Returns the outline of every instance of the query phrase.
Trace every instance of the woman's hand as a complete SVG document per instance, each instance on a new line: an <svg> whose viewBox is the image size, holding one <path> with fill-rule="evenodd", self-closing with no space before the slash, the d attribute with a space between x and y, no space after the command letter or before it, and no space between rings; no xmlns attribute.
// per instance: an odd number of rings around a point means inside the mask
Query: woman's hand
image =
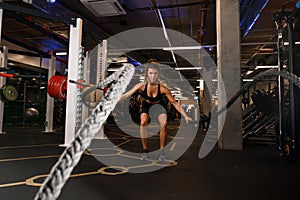
<svg viewBox="0 0 300 200"><path fill-rule="evenodd" d="M192 118L186 115L184 117L187 124L192 121Z"/></svg>

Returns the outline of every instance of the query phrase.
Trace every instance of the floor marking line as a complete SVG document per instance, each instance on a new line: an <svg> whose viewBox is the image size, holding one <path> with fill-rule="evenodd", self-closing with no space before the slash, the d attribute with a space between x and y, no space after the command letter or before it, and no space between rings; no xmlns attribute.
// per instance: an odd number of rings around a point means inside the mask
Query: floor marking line
<svg viewBox="0 0 300 200"><path fill-rule="evenodd" d="M88 172L84 173L74 174L70 175L70 177L79 177L91 175L99 174L101 172L96 171L94 172Z"/></svg>
<svg viewBox="0 0 300 200"><path fill-rule="evenodd" d="M113 148L118 148L116 147L122 146L122 145L130 142L130 140L126 140L128 141L125 141L121 143L119 143L119 144L114 146Z"/></svg>
<svg viewBox="0 0 300 200"><path fill-rule="evenodd" d="M1 159L0 162L4 162L17 161L27 160L34 159L40 159L49 158L58 157L61 155L52 155L48 156L41 156L29 157L17 158Z"/></svg>
<svg viewBox="0 0 300 200"><path fill-rule="evenodd" d="M26 182L18 182L14 183L10 183L4 184L0 184L0 188L9 187L15 186L22 185L26 184Z"/></svg>
<svg viewBox="0 0 300 200"><path fill-rule="evenodd" d="M14 146L8 146L0 147L0 150L4 149L8 149L21 148L27 148L36 147L51 146L57 146L60 144L41 144L37 145L28 145Z"/></svg>
<svg viewBox="0 0 300 200"><path fill-rule="evenodd" d="M178 137L180 136L176 137L176 139L184 140L186 138L182 137ZM175 136L166 136L171 139L175 138Z"/></svg>
<svg viewBox="0 0 300 200"><path fill-rule="evenodd" d="M177 143L175 142L173 142L171 147L170 150L171 151L173 151Z"/></svg>

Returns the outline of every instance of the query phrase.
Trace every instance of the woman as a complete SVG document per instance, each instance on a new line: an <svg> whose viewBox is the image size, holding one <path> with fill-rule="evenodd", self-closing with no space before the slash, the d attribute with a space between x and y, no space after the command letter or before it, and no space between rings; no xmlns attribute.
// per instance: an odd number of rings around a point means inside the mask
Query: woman
<svg viewBox="0 0 300 200"><path fill-rule="evenodd" d="M160 149L161 151L159 159L161 161L165 159L165 155L163 149L165 145L167 133L167 116L166 109L161 108L165 106L162 100L164 94L170 102L181 114L185 119L186 123L192 120L185 112L181 107L179 103L173 97L169 88L159 82L159 75L160 71L159 62L154 59L150 59L146 65L145 72L145 78L143 82L137 84L130 90L126 93L122 95L121 100L129 97L137 92L145 99L142 103L142 107L140 117L140 134L142 143L143 151L141 160L146 160L148 151L147 140L147 132L145 128L150 118L149 113L150 108L155 105L162 105L160 106L156 106L154 113L158 120L160 125Z"/></svg>

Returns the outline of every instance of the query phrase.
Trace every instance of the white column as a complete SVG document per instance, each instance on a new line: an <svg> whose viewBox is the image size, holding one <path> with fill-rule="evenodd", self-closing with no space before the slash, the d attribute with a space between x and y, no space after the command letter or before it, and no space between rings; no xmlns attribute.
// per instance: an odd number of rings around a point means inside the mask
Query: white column
<svg viewBox="0 0 300 200"><path fill-rule="evenodd" d="M218 79L222 76L225 88L225 94L220 91L221 85L218 85L218 99L224 99L222 95L226 95L226 99L229 100L237 92L238 92L241 86L240 75L240 27L239 25L240 21L240 0L216 0L217 36L217 53ZM242 149L242 125L241 102L240 98L227 110L225 123L219 139L219 147L222 149L233 149L238 150ZM217 84L221 84L220 80ZM219 127L219 132L221 131Z"/></svg>
<svg viewBox="0 0 300 200"><path fill-rule="evenodd" d="M79 51L81 46L82 36L82 20L78 18L76 20L76 24L75 26L71 25L70 28L70 32L68 62L68 74L67 83L68 87L67 87L66 110L65 136L64 146L68 146L75 138L76 128L76 115L77 93L77 85L75 84L71 84L70 85L69 80L73 80L77 81L79 62Z"/></svg>
<svg viewBox="0 0 300 200"><path fill-rule="evenodd" d="M84 72L83 76L84 76L83 78L86 84L90 84L90 52L87 52L87 55L84 60ZM88 118L89 114L89 108L83 104L82 111L82 122L83 122ZM84 102L84 99L83 100Z"/></svg>
<svg viewBox="0 0 300 200"><path fill-rule="evenodd" d="M4 108L4 104L1 100L0 103L0 134L4 134L6 132L3 132L3 120ZM2 26L3 10L4 9L0 9L0 42L1 40ZM2 61L3 63L1 67L6 67L7 65L7 58L6 61L6 65L4 61L5 55L4 47L3 46L3 50L2 54L3 52L2 56L3 55L2 59L3 59ZM0 88L2 88L2 87L5 83L6 82L6 78L4 77L0 77Z"/></svg>
<svg viewBox="0 0 300 200"><path fill-rule="evenodd" d="M103 40L102 43L103 44L99 44L98 52L97 75L97 79L95 80L101 81L105 79L106 75L106 67L107 61L106 63L107 57L107 40ZM95 136L95 139L106 139L105 135L104 134L104 123L100 129L99 134L98 132Z"/></svg>
<svg viewBox="0 0 300 200"><path fill-rule="evenodd" d="M0 53L1 65L0 67L6 68L7 66L8 52L8 48L5 46L3 46L3 51ZM3 132L3 123L4 107L4 102L2 101L0 101L0 134L4 134L6 132ZM2 88L6 83L6 78L1 76L0 77L0 88Z"/></svg>
<svg viewBox="0 0 300 200"><path fill-rule="evenodd" d="M53 132L53 114L54 102L54 98L50 97L48 93L47 95L46 110L46 116L45 131L43 132L50 133L48 132ZM48 72L48 83L50 79L50 78L55 75L56 69L56 57L51 52L51 58L49 63Z"/></svg>
<svg viewBox="0 0 300 200"><path fill-rule="evenodd" d="M2 38L1 36L3 35L1 35L2 33L2 25L3 13L3 9L0 8L0 42Z"/></svg>

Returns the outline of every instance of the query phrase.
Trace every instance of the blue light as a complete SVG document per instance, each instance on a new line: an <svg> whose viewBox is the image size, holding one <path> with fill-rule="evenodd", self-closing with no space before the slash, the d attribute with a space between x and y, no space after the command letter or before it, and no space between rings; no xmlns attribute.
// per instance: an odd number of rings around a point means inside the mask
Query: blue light
<svg viewBox="0 0 300 200"><path fill-rule="evenodd" d="M299 10L300 6L300 2L299 0L296 4L296 8L298 8Z"/></svg>
<svg viewBox="0 0 300 200"><path fill-rule="evenodd" d="M141 66L142 64L130 57L128 57L128 63L133 64L135 66Z"/></svg>
<svg viewBox="0 0 300 200"><path fill-rule="evenodd" d="M56 0L47 0L47 2L52 4L56 2Z"/></svg>
<svg viewBox="0 0 300 200"><path fill-rule="evenodd" d="M250 24L246 29L243 36L246 36L248 33L252 28L258 19L263 9L266 7L270 0L267 0L263 1L259 1L259 7L255 10L252 11L256 11L250 16L247 17L252 17L250 18L251 20L248 20L246 19L247 16L244 16L244 17L240 23L240 26L244 24L245 20L247 20L247 21L246 24L246 25ZM254 17L255 15L255 17L252 22L252 20L252 19ZM260 4L264 3L263 4L263 5Z"/></svg>
<svg viewBox="0 0 300 200"><path fill-rule="evenodd" d="M244 34L245 37L252 28L256 22L260 15L260 14L259 12L251 24L247 29L245 33Z"/></svg>

